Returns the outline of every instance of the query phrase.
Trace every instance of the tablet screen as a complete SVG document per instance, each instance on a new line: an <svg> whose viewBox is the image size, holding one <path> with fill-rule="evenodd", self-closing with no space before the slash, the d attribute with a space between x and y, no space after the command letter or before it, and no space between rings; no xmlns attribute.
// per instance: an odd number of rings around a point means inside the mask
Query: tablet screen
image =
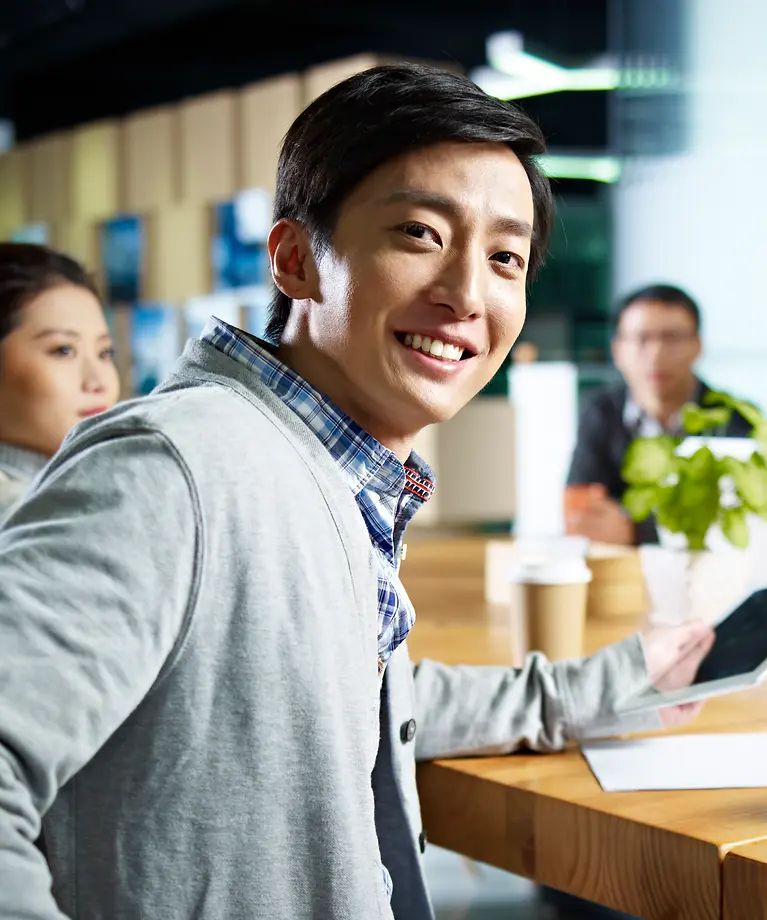
<svg viewBox="0 0 767 920"><path fill-rule="evenodd" d="M692 684L698 684L747 673L752 672L767 659L767 588L753 593L715 628L715 641L711 650L701 664Z"/></svg>

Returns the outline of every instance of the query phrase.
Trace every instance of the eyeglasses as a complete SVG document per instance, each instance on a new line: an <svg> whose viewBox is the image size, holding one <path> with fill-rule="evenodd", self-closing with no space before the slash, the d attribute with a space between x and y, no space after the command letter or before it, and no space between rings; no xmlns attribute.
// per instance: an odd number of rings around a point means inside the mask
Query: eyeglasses
<svg viewBox="0 0 767 920"><path fill-rule="evenodd" d="M634 347L642 349L651 344L657 344L665 348L672 349L680 348L697 338L697 333L670 330L656 333L640 333L617 335L618 340Z"/></svg>

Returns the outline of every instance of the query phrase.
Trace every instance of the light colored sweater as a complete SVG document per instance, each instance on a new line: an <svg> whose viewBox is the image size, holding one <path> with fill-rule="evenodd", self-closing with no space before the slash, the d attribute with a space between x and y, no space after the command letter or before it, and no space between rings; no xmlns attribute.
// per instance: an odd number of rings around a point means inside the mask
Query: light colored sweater
<svg viewBox="0 0 767 920"><path fill-rule="evenodd" d="M0 540L0 920L108 917L112 920L211 920L388 917L373 829L370 778L378 728L378 682L375 675L375 574L369 538L354 500L324 449L296 417L232 361L197 343L189 345L171 392L130 405L86 424L68 444ZM415 781L415 759L469 753L507 753L521 744L550 751L588 730L627 731L658 726L615 720L615 704L648 681L640 639L636 636L581 663L551 663L532 655L524 669L449 667L425 660L413 671L403 644L388 663L381 706L383 736L372 778L380 848L394 881L393 907L397 920L423 920L431 914L420 864L421 824ZM58 909L50 898L45 864L31 842L59 786L62 790L44 820Z"/></svg>
<svg viewBox="0 0 767 920"><path fill-rule="evenodd" d="M0 521L12 507L23 497L35 476L41 472L47 462L47 458L37 453L0 441Z"/></svg>
<svg viewBox="0 0 767 920"><path fill-rule="evenodd" d="M376 569L367 532L355 501L329 455L296 416L233 361L198 342L190 343L166 392L119 408L78 428L0 534L0 920L97 920L363 920L392 917L380 870L371 778L378 742L379 687L376 648ZM53 882L35 846L41 812Z"/></svg>

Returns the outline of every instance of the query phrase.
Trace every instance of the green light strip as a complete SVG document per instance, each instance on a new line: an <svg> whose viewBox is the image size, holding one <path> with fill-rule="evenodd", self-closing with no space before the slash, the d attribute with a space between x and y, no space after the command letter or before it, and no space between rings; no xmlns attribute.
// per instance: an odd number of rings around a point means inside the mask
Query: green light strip
<svg viewBox="0 0 767 920"><path fill-rule="evenodd" d="M619 180L621 173L620 161L616 157L604 156L588 156L545 154L538 158L540 164L547 176L554 178L581 179L611 184Z"/></svg>

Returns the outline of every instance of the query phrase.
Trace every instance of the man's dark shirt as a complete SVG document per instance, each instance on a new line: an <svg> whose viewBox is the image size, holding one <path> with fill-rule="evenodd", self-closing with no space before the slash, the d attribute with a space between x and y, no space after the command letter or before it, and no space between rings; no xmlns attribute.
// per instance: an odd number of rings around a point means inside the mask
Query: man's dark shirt
<svg viewBox="0 0 767 920"><path fill-rule="evenodd" d="M636 425L627 424L626 406L629 395L626 385L622 383L600 391L590 400L581 417L576 445L568 478L568 484L603 484L611 498L621 501L627 485L620 474L628 445L640 434ZM729 423L708 433L716 436L745 437L751 434L751 426L738 414L734 412ZM636 544L658 543L655 521L649 518L636 525ZM697 399L701 400L710 389L705 383L701 382Z"/></svg>

